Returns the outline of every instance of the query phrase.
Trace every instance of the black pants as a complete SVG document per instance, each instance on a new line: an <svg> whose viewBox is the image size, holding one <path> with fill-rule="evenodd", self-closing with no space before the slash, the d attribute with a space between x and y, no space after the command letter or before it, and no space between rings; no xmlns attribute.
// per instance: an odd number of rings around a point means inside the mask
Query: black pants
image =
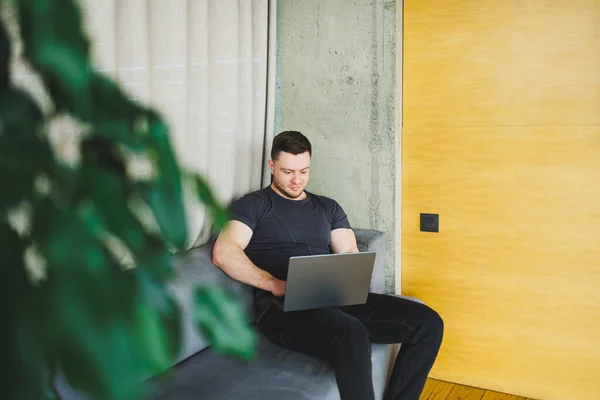
<svg viewBox="0 0 600 400"><path fill-rule="evenodd" d="M371 293L366 303L362 305L291 312L284 312L276 306L270 306L257 322L260 330L271 341L285 348L303 353L329 362L333 367L342 400L374 400L374 393L372 381L371 343L381 343L385 344L402 343L383 400L418 400L430 370L437 356L443 334L443 321L435 311L420 303L398 297Z"/></svg>

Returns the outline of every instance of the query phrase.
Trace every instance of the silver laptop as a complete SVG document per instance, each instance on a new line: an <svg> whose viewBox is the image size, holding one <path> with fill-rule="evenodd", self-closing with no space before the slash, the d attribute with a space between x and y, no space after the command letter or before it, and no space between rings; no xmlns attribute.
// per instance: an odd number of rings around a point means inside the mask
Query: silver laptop
<svg viewBox="0 0 600 400"><path fill-rule="evenodd" d="M285 311L291 311L362 304L366 302L369 291L372 274L376 257L376 252L358 252L360 253L334 254L290 257L286 288L286 292L282 305L279 301L279 306Z"/></svg>

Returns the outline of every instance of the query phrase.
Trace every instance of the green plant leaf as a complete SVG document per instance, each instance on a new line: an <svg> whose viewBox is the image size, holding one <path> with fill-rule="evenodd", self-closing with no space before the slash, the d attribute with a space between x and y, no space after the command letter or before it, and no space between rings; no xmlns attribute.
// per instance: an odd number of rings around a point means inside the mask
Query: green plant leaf
<svg viewBox="0 0 600 400"><path fill-rule="evenodd" d="M18 385L13 389L8 389L9 399L20 400L30 399L59 400L53 388L53 372L52 363L46 347L46 339L41 335L44 316L40 315L39 294L29 288L22 293L30 298L16 302L18 315L13 322L11 332L14 336L12 343L12 356L8 356L14 361L9 369L17 370L14 384Z"/></svg>
<svg viewBox="0 0 600 400"><path fill-rule="evenodd" d="M142 267L136 271L140 278L142 293L138 307L139 331L138 335L141 339L142 351L148 358L152 373L162 373L171 367L181 348L181 342L183 333L181 321L181 311L178 305L168 294L164 285L154 280Z"/></svg>
<svg viewBox="0 0 600 400"><path fill-rule="evenodd" d="M71 48L61 43L55 42L47 42L35 56L35 63L44 68L44 72L51 74L60 81L64 81L65 86L71 86L76 90L80 92L87 88L90 80L90 71L85 59L78 53Z"/></svg>
<svg viewBox="0 0 600 400"><path fill-rule="evenodd" d="M24 55L30 63L40 74L50 94L56 108L60 111L64 110L74 115L87 120L91 117L92 107L90 93L89 41L81 28L81 13L76 2L69 0L17 0L17 5L22 38L24 46Z"/></svg>
<svg viewBox="0 0 600 400"><path fill-rule="evenodd" d="M136 331L131 324L115 311L100 313L90 295L85 292L92 284L106 288L111 281L95 282L80 275L57 277L55 290L47 297L53 311L49 315L49 323L46 335L52 339L52 350L68 382L76 389L88 394L93 398L126 400L139 398L141 393L141 380L144 369L142 361L134 345L138 339Z"/></svg>
<svg viewBox="0 0 600 400"><path fill-rule="evenodd" d="M187 242L187 227L186 218L181 195L173 192L173 188L169 185L163 182L158 182L151 185L145 193L144 197L147 203L153 211L155 218L162 232L169 243L179 249L183 248Z"/></svg>
<svg viewBox="0 0 600 400"><path fill-rule="evenodd" d="M88 165L105 170L108 173L118 175L120 181L125 182L124 174L126 173L125 163L115 150L115 143L108 138L94 136L84 139L81 144L81 163L80 168L83 169Z"/></svg>
<svg viewBox="0 0 600 400"><path fill-rule="evenodd" d="M171 264L171 257L165 244L163 239L147 232L145 234L145 241L146 247L138 255L138 263L139 267L144 269L155 281L164 282L173 277L175 272Z"/></svg>
<svg viewBox="0 0 600 400"><path fill-rule="evenodd" d="M3 22L0 22L0 92L3 92L9 88L10 82L9 76L10 74L9 70L11 53L11 49L10 38L7 30Z"/></svg>
<svg viewBox="0 0 600 400"><path fill-rule="evenodd" d="M158 114L153 111L147 111L136 117L136 136L143 141L156 169L156 178L150 183L137 183L135 192L139 193L152 210L157 223L168 243L178 249L182 249L186 244L188 235L185 212L182 195L181 173L168 135L168 129Z"/></svg>
<svg viewBox="0 0 600 400"><path fill-rule="evenodd" d="M89 216L91 224L101 225L101 230L105 229L123 241L134 257L136 263L146 269L152 278L162 282L172 277L174 272L171 266L167 247L162 239L146 231L142 224L137 218L129 207L127 200L130 196L136 196L133 187L128 184L124 175L124 167L121 161L110 152L110 143L105 140L90 139L83 142L83 160L80 170L83 191L89 196L90 204ZM98 218L97 223L93 218Z"/></svg>
<svg viewBox="0 0 600 400"><path fill-rule="evenodd" d="M168 369L171 365L167 343L167 337L159 316L146 302L141 302L138 306L138 313L137 318L139 329L139 334L138 338L141 346L145 348L143 354L145 358L149 374L157 374L162 373Z"/></svg>
<svg viewBox="0 0 600 400"><path fill-rule="evenodd" d="M5 189L0 197L0 212L4 211L8 208L15 205L21 200L30 199L34 194L34 185L36 177L43 171L47 171L52 162L52 157L51 150L47 142L45 142L36 137L15 136L11 135L0 136L0 178L4 182L11 182L10 187Z"/></svg>
<svg viewBox="0 0 600 400"><path fill-rule="evenodd" d="M50 191L50 197L55 205L61 209L74 209L81 199L83 195L81 184L81 175L79 170L70 168L67 166L54 160L50 168L44 169L43 172L47 174L51 184Z"/></svg>
<svg viewBox="0 0 600 400"><path fill-rule="evenodd" d="M0 213L4 213L9 209L15 206L21 201L31 196L34 187L35 177L35 169L31 168L24 168L19 165L16 165L6 162L10 160L2 160L0 163L0 182L12 182L10 188L6 188L2 191L4 192L0 198ZM0 147L6 142L0 137Z"/></svg>
<svg viewBox="0 0 600 400"><path fill-rule="evenodd" d="M173 299L169 297L165 306L165 307L159 310L160 319L166 333L168 354L170 358L171 364L180 353L182 346L183 330L182 323L183 315L179 306ZM164 287L160 288L164 291Z"/></svg>
<svg viewBox="0 0 600 400"><path fill-rule="evenodd" d="M196 193L200 201L206 205L214 221L217 230L221 230L230 218L228 210L216 200L216 197L205 179L200 175L192 173L188 173L186 177L196 189Z"/></svg>
<svg viewBox="0 0 600 400"><path fill-rule="evenodd" d="M136 275L121 269L117 262L106 250L96 236L93 228L75 213L60 210L47 200L39 203L34 224L34 235L37 239L39 248L48 265L48 276L44 284L46 292L44 299L46 321L43 334L49 340L48 346L69 383L75 388L91 395L96 398L127 399L138 398L140 391L140 381L144 367L140 354L133 344L137 341L137 331L134 323L135 309L139 295L139 283Z"/></svg>
<svg viewBox="0 0 600 400"><path fill-rule="evenodd" d="M75 264L79 268L85 268L88 274L99 276L103 273L109 261L98 239L87 228L83 221L74 213L59 210L47 201L42 201L39 205L34 220L34 232L42 252L52 264L64 268L74 268Z"/></svg>
<svg viewBox="0 0 600 400"><path fill-rule="evenodd" d="M23 254L28 242L18 236L16 232L5 223L0 221L0 311L5 329L0 330L0 348L3 356L0 360L0 364L4 373L0 375L0 384L3 389L3 398L10 400L22 400L35 399L52 400L56 399L51 383L52 376L49 361L48 353L45 347L45 338L41 335L43 315L40 314L40 290L31 286L26 275L23 260Z"/></svg>
<svg viewBox="0 0 600 400"><path fill-rule="evenodd" d="M135 135L135 123L137 118L143 111L140 107L127 98L119 86L108 77L97 72L93 72L91 78L91 96L93 104L93 114L88 122L93 123L93 135L102 138L110 140L115 144L121 144L135 151L142 151L146 149L141 139Z"/></svg>
<svg viewBox="0 0 600 400"><path fill-rule="evenodd" d="M92 106L90 92L90 67L85 58L71 48L58 42L48 42L39 49L31 61L35 68L38 69L49 91L55 106L58 110L65 111L84 120L89 120L92 115Z"/></svg>
<svg viewBox="0 0 600 400"><path fill-rule="evenodd" d="M25 47L25 54L27 58L31 58L32 52L36 51L38 46L44 45L46 41L55 41L65 44L85 58L88 56L90 46L89 39L83 30L82 17L81 11L77 2L70 0L15 0L18 11L21 33Z"/></svg>
<svg viewBox="0 0 600 400"><path fill-rule="evenodd" d="M2 182L11 182L10 189L6 188L0 198L0 213L31 196L35 179L40 170L47 170L52 163L52 153L48 142L36 134L42 122L42 114L36 103L24 91L10 89L0 96L0 178Z"/></svg>
<svg viewBox="0 0 600 400"><path fill-rule="evenodd" d="M170 187L172 192L176 195L181 196L181 179L180 170L169 136L169 131L167 126L158 114L151 110L147 115L149 139L151 141L153 149L156 151L156 159L159 169L159 179Z"/></svg>
<svg viewBox="0 0 600 400"><path fill-rule="evenodd" d="M89 195L95 206L95 208L104 221L108 230L115 235L120 238L134 251L138 252L144 248L144 233L142 225L128 208L126 201L128 196L127 187L123 177L105 167L84 161L81 166L81 171L84 189Z"/></svg>
<svg viewBox="0 0 600 400"><path fill-rule="evenodd" d="M141 152L145 150L145 148L142 143L133 134L133 124L130 120L124 119L110 119L103 119L95 123L92 127L93 131L91 133L94 137L106 140L110 140L114 144L120 144L135 152Z"/></svg>
<svg viewBox="0 0 600 400"><path fill-rule="evenodd" d="M196 303L195 318L197 326L212 343L216 351L227 354L249 359L254 357L256 344L256 334L250 327L249 322L241 305L219 288L207 287L198 287L195 293Z"/></svg>
<svg viewBox="0 0 600 400"><path fill-rule="evenodd" d="M83 28L83 20L81 10L78 2L71 0L44 0L50 9L52 23L47 25L50 31L51 28L53 38L58 41L68 44L68 46L87 58L89 54L90 46L90 41Z"/></svg>
<svg viewBox="0 0 600 400"><path fill-rule="evenodd" d="M35 127L39 126L43 121L43 114L37 103L33 100L29 94L19 89L12 88L0 96L0 118L2 122L2 126L0 132L0 136L4 132L12 130L16 130L22 133L33 135L36 133Z"/></svg>
<svg viewBox="0 0 600 400"><path fill-rule="evenodd" d="M125 120L132 124L136 117L143 111L141 107L129 100L118 84L108 77L98 72L92 72L90 85L92 98L94 105L93 123L102 123L116 120L120 121Z"/></svg>

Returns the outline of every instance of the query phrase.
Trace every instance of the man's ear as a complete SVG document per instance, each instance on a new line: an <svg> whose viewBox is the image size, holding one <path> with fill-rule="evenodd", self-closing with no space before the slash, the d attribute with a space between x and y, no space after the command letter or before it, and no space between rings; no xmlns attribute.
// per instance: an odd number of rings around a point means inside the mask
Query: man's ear
<svg viewBox="0 0 600 400"><path fill-rule="evenodd" d="M274 164L272 160L270 158L268 161L268 165L271 172L272 175L274 171Z"/></svg>

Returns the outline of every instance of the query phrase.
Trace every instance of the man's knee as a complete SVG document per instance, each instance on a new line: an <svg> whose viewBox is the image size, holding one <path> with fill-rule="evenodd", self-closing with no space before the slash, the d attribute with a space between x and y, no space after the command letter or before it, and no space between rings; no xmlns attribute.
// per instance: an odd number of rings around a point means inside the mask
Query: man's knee
<svg viewBox="0 0 600 400"><path fill-rule="evenodd" d="M354 341L361 342L369 343L369 333L367 328L362 322L357 319L353 319L351 324L347 324L347 334L350 339Z"/></svg>
<svg viewBox="0 0 600 400"><path fill-rule="evenodd" d="M362 347L370 349L370 342L368 330L364 324L357 319L352 318L348 318L345 322L336 328L336 331L333 337L333 346L335 350L348 347Z"/></svg>
<svg viewBox="0 0 600 400"><path fill-rule="evenodd" d="M424 313L424 318L422 323L425 334L429 339L438 343L441 343L443 337L444 331L444 322L442 318L438 312L427 306L427 312Z"/></svg>

